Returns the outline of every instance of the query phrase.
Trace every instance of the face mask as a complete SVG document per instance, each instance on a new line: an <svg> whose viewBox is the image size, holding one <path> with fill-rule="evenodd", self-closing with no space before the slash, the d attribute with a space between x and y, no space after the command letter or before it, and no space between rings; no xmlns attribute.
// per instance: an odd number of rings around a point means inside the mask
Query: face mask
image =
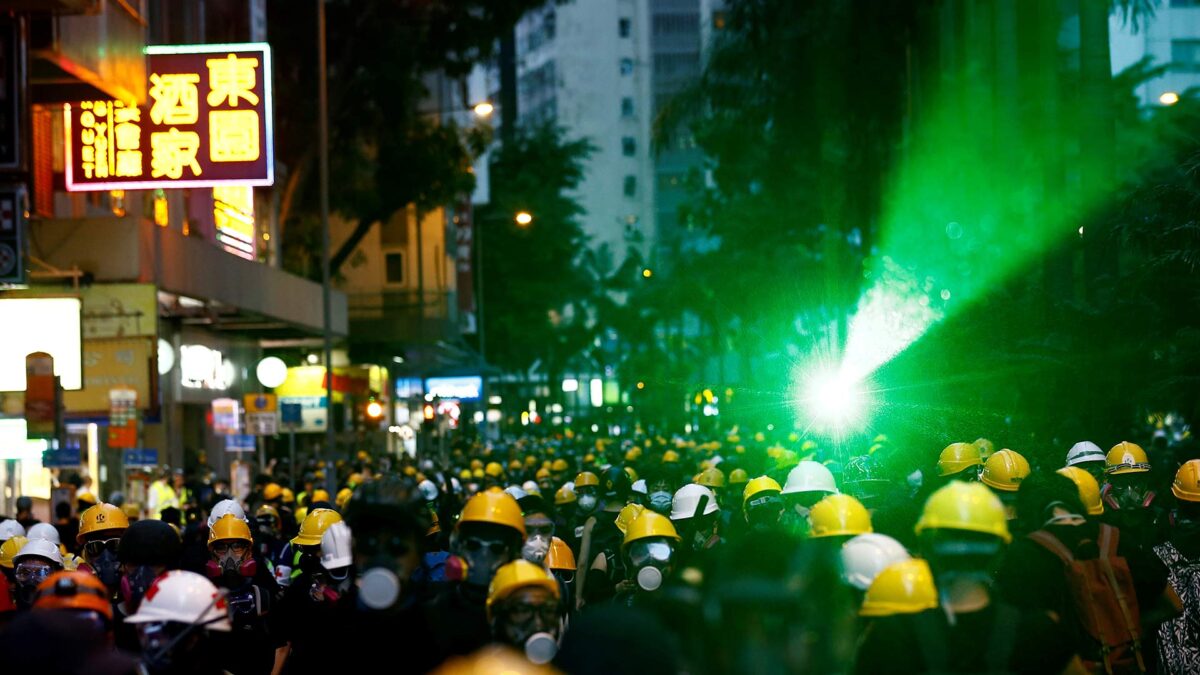
<svg viewBox="0 0 1200 675"><path fill-rule="evenodd" d="M145 593L149 588L157 576L153 567L140 565L128 569L126 574L121 578L121 594L127 608L131 614L136 611Z"/></svg>
<svg viewBox="0 0 1200 675"><path fill-rule="evenodd" d="M646 566L637 571L636 580L638 585L643 591L651 592L660 588L663 582L663 572L654 566Z"/></svg>
<svg viewBox="0 0 1200 675"><path fill-rule="evenodd" d="M490 583L495 572L500 566L511 559L507 545L501 541L490 541L479 539L471 538L461 542L462 556L467 561L467 572L466 583L472 585L486 588Z"/></svg>
<svg viewBox="0 0 1200 675"><path fill-rule="evenodd" d="M121 577L120 570L120 565L115 552L105 550L100 555L95 557L90 561L90 565L93 571L100 580L108 589L115 589L119 586Z"/></svg>
<svg viewBox="0 0 1200 675"><path fill-rule="evenodd" d="M693 550L702 550L709 541L711 533L707 532L697 531L692 535L692 546Z"/></svg>
<svg viewBox="0 0 1200 675"><path fill-rule="evenodd" d="M526 657L530 662L536 665L543 665L552 661L558 650L558 643L552 634L545 632L538 632L530 636L525 642L524 649Z"/></svg>
<svg viewBox="0 0 1200 675"><path fill-rule="evenodd" d="M583 495L578 497L577 503L579 512L587 514L591 512L597 507L597 498L592 495Z"/></svg>
<svg viewBox="0 0 1200 675"><path fill-rule="evenodd" d="M664 491L657 491L649 494L649 505L652 510L661 514L665 514L670 512L672 504L672 494Z"/></svg>
<svg viewBox="0 0 1200 675"><path fill-rule="evenodd" d="M550 539L544 535L533 535L525 543L522 549L522 557L528 561L537 564L542 564L550 548Z"/></svg>
<svg viewBox="0 0 1200 675"><path fill-rule="evenodd" d="M387 566L375 566L368 568L358 581L358 596L361 603L368 608L374 610L384 610L394 606L401 596L402 586L399 576Z"/></svg>

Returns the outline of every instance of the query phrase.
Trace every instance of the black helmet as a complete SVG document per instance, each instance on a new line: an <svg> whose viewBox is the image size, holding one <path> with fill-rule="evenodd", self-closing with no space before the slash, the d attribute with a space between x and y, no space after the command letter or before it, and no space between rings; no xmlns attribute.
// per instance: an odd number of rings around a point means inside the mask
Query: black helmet
<svg viewBox="0 0 1200 675"><path fill-rule="evenodd" d="M138 520L130 525L120 539L118 554L119 561L124 564L137 565L163 565L173 569L178 565L182 550L180 535L168 524L159 520Z"/></svg>
<svg viewBox="0 0 1200 675"><path fill-rule="evenodd" d="M623 467L614 465L605 470L601 479L601 486L603 494L608 498L626 498L632 489L632 482L629 475Z"/></svg>

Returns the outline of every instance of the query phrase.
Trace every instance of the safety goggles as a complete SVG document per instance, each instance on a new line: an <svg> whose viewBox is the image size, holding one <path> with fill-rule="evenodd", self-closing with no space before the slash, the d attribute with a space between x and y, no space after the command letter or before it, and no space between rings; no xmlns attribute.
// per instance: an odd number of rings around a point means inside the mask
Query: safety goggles
<svg viewBox="0 0 1200 675"><path fill-rule="evenodd" d="M18 583L39 583L47 578L53 571L50 565L41 561L23 561L16 566L14 576Z"/></svg>
<svg viewBox="0 0 1200 675"><path fill-rule="evenodd" d="M231 550L236 554L240 555L249 550L250 546L249 542L238 540L232 541L219 541L211 544L211 551L218 555L223 555Z"/></svg>
<svg viewBox="0 0 1200 675"><path fill-rule="evenodd" d="M90 541L84 544L84 550L88 557L93 558L99 557L106 550L117 554L119 548L120 538L110 538L110 539Z"/></svg>
<svg viewBox="0 0 1200 675"><path fill-rule="evenodd" d="M505 553L509 550L508 544L503 541L491 541L472 538L465 540L463 545L466 551L470 553L478 553L486 550L493 555L499 556Z"/></svg>
<svg viewBox="0 0 1200 675"><path fill-rule="evenodd" d="M538 604L519 602L515 602L505 605L505 613L510 623L521 625L526 625L532 622L535 618L540 618L544 626L557 624L559 614L557 605L553 603Z"/></svg>
<svg viewBox="0 0 1200 675"><path fill-rule="evenodd" d="M671 558L671 545L664 542L655 542L637 541L630 545L629 554L630 559L635 567L642 567L652 562L667 564Z"/></svg>
<svg viewBox="0 0 1200 675"><path fill-rule="evenodd" d="M555 530L553 523L534 525L527 524L526 525L526 530L527 538L537 535L542 535L548 538L554 535L554 528Z"/></svg>

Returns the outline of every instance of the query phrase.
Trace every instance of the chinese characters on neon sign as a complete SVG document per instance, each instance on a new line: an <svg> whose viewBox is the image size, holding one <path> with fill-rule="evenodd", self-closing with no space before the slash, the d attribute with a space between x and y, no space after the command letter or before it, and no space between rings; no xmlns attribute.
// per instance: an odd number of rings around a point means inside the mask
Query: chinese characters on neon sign
<svg viewBox="0 0 1200 675"><path fill-rule="evenodd" d="M266 44L147 47L149 79L147 108L134 108L118 101L86 101L66 108L67 190L141 189L155 187L206 187L222 185L270 185L273 181L272 118L270 52Z"/></svg>

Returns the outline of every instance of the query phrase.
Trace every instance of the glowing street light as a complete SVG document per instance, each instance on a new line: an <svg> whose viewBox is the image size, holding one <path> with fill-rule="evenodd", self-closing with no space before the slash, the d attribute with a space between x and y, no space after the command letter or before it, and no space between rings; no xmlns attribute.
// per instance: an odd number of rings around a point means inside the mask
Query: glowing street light
<svg viewBox="0 0 1200 675"><path fill-rule="evenodd" d="M516 224L523 227L531 224L533 220L533 215L525 211L521 211L515 214L515 220Z"/></svg>
<svg viewBox="0 0 1200 675"><path fill-rule="evenodd" d="M803 381L800 396L800 404L814 426L822 430L840 434L855 424L862 421L867 411L868 398L862 382L843 370L829 370L817 372Z"/></svg>
<svg viewBox="0 0 1200 675"><path fill-rule="evenodd" d="M494 105L487 101L483 101L476 104L472 109L475 115L480 118L488 118L494 111Z"/></svg>
<svg viewBox="0 0 1200 675"><path fill-rule="evenodd" d="M653 275L653 271L649 268L644 268L642 271L642 276L645 278L651 278Z"/></svg>
<svg viewBox="0 0 1200 675"><path fill-rule="evenodd" d="M1180 98L1177 92L1168 91L1161 94L1158 99L1160 103L1165 106L1169 106L1174 105L1179 102Z"/></svg>

